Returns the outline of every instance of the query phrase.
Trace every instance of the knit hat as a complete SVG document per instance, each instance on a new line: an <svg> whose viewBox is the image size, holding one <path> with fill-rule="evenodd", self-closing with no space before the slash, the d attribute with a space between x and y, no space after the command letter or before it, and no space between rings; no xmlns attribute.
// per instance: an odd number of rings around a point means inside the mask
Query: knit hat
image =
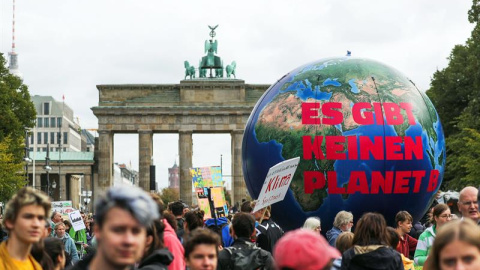
<svg viewBox="0 0 480 270"><path fill-rule="evenodd" d="M330 246L323 236L322 236L309 230L300 229L286 233L279 241L278 241L274 248L273 255L278 268L286 267L297 270L316 270L321 269L327 265L332 259L339 258L341 255L338 250Z"/></svg>

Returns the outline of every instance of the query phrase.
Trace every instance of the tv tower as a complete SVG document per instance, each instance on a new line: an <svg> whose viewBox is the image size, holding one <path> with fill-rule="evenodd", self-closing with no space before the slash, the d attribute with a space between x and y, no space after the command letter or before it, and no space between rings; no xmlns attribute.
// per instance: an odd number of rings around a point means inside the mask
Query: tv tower
<svg viewBox="0 0 480 270"><path fill-rule="evenodd" d="M18 67L18 55L15 51L15 0L13 0L13 14L12 33L12 51L8 53L9 57L9 66L8 66L10 73L19 77L22 78L22 74L19 72Z"/></svg>

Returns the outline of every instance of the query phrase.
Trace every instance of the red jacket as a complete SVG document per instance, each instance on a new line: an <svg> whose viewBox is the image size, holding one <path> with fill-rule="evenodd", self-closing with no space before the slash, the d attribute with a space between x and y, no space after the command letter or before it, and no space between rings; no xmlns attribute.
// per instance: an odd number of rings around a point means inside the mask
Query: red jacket
<svg viewBox="0 0 480 270"><path fill-rule="evenodd" d="M164 235L164 246L173 254L174 258L170 265L168 267L169 270L186 269L184 258L184 250L183 246L180 242L175 232L168 222L163 218L163 222L165 226Z"/></svg>
<svg viewBox="0 0 480 270"><path fill-rule="evenodd" d="M407 258L411 257L409 255L409 254L411 251L415 251L417 244L418 240L414 238L407 234L406 233L403 237L403 240L401 237L396 249L396 250L401 253Z"/></svg>

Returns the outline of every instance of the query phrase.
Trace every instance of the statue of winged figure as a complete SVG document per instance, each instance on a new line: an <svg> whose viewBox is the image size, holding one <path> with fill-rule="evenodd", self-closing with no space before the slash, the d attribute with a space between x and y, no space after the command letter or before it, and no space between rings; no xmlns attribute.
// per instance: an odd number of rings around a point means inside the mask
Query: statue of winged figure
<svg viewBox="0 0 480 270"><path fill-rule="evenodd" d="M213 27L209 25L208 27L212 30L210 31L214 31L218 26L218 23L217 25Z"/></svg>

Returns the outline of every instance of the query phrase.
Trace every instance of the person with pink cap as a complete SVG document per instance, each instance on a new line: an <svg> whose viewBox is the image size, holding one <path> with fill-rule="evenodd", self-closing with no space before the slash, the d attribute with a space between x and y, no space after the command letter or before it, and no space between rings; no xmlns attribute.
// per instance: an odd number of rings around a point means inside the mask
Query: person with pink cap
<svg viewBox="0 0 480 270"><path fill-rule="evenodd" d="M278 241L274 248L273 254L277 269L282 270L286 269L293 270L329 270L332 266L333 260L341 256L340 252L336 249L330 246L323 236L306 229L299 229L287 233Z"/></svg>

